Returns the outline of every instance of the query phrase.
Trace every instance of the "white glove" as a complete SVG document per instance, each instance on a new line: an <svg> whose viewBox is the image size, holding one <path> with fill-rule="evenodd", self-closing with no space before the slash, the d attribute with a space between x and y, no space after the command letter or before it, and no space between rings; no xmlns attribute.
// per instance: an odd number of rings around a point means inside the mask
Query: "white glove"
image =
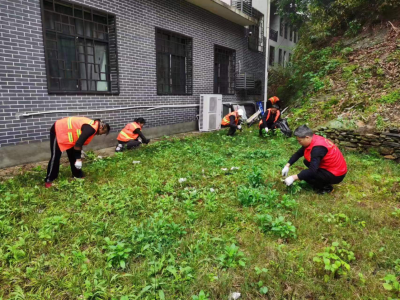
<svg viewBox="0 0 400 300"><path fill-rule="evenodd" d="M266 133L270 132L268 131L270 130L266 127L264 128Z"/></svg>
<svg viewBox="0 0 400 300"><path fill-rule="evenodd" d="M284 183L288 186L291 186L293 184L294 180L295 179L291 176L289 177L287 177L284 182L286 182Z"/></svg>
<svg viewBox="0 0 400 300"><path fill-rule="evenodd" d="M287 166L285 166L282 171L282 176L284 177L288 175L289 171L289 167Z"/></svg>
<svg viewBox="0 0 400 300"><path fill-rule="evenodd" d="M240 130L243 128L241 127L243 126L239 125L236 127Z"/></svg>
<svg viewBox="0 0 400 300"><path fill-rule="evenodd" d="M82 160L76 160L75 165L76 168L80 170L82 167Z"/></svg>
<svg viewBox="0 0 400 300"><path fill-rule="evenodd" d="M141 143L143 143L141 137L138 137L138 141Z"/></svg>

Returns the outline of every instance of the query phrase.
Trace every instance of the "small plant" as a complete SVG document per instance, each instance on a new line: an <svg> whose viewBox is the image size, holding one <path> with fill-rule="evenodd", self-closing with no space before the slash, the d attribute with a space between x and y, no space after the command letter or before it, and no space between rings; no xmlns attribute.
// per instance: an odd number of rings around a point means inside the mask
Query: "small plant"
<svg viewBox="0 0 400 300"><path fill-rule="evenodd" d="M339 276L347 275L347 272L350 271L350 262L356 260L353 252L349 250L351 245L343 241L341 248L339 242L333 242L331 247L326 247L322 253L317 253L317 256L312 259L317 264L317 268L325 273L324 278L325 282L327 282L331 279L336 278Z"/></svg>
<svg viewBox="0 0 400 300"><path fill-rule="evenodd" d="M384 280L383 286L385 290L392 291L400 295L400 283L396 276L392 274L388 274L381 280Z"/></svg>
<svg viewBox="0 0 400 300"><path fill-rule="evenodd" d="M257 167L253 167L253 172L248 175L249 184L254 188L256 188L262 185L263 182L261 169Z"/></svg>
<svg viewBox="0 0 400 300"><path fill-rule="evenodd" d="M279 218L273 219L271 215L265 214L267 215L257 215L257 221L259 225L261 230L264 232L272 232L273 234L278 236L282 238L295 238L297 237L296 232L296 227L292 225L292 223L288 221L286 222L284 217L282 216L277 217Z"/></svg>
<svg viewBox="0 0 400 300"><path fill-rule="evenodd" d="M252 206L265 202L266 197L259 189L253 188L249 188L245 186L240 186L238 190L238 199L242 206Z"/></svg>
<svg viewBox="0 0 400 300"><path fill-rule="evenodd" d="M125 243L121 242L119 242L111 241L110 238L106 237L105 240L107 244L108 245L102 248L106 250L107 261L108 263L108 267L120 267L124 270L126 266L126 262L129 256L132 251L132 249L128 247Z"/></svg>
<svg viewBox="0 0 400 300"><path fill-rule="evenodd" d="M291 210L295 209L298 205L298 203L292 198L288 195L283 195L282 198L281 202L277 204L277 208L282 208L287 210Z"/></svg>
<svg viewBox="0 0 400 300"><path fill-rule="evenodd" d="M192 296L192 300L209 300L209 295L207 294L202 290L201 290L198 295L194 295Z"/></svg>
<svg viewBox="0 0 400 300"><path fill-rule="evenodd" d="M217 259L220 261L220 265L224 268L235 268L238 266L244 267L245 265L246 258L244 257L244 253L240 251L238 247L234 244L229 245L231 246L226 246L224 250L224 253Z"/></svg>
<svg viewBox="0 0 400 300"><path fill-rule="evenodd" d="M341 50L341 52L342 54L346 56L354 51L353 48L347 47Z"/></svg>
<svg viewBox="0 0 400 300"><path fill-rule="evenodd" d="M400 101L400 88L399 90L393 91L393 92L381 97L378 101L379 103L388 104L393 104Z"/></svg>
<svg viewBox="0 0 400 300"><path fill-rule="evenodd" d="M349 217L346 215L342 213L334 214L329 213L325 215L324 216L324 221L327 223L331 223L336 224L336 226L344 227L348 225L350 221Z"/></svg>
<svg viewBox="0 0 400 300"><path fill-rule="evenodd" d="M264 286L264 282L261 280L261 276L266 274L268 273L268 269L264 268L260 269L259 267L255 267L255 272L258 277L257 281L258 279L257 285L259 289L259 292L264 295L268 293L268 287Z"/></svg>
<svg viewBox="0 0 400 300"><path fill-rule="evenodd" d="M356 36L360 31L362 27L361 23L357 20L353 20L349 22L348 29L345 34L345 36L352 37Z"/></svg>

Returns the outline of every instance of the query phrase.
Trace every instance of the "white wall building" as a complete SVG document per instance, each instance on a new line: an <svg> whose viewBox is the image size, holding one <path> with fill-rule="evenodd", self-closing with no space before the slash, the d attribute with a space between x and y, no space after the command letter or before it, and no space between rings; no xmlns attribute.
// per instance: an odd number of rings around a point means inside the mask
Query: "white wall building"
<svg viewBox="0 0 400 300"><path fill-rule="evenodd" d="M294 49L298 41L299 36L297 31L293 29L293 27L276 13L276 7L271 4L270 28L269 53L269 66L286 66L291 60L291 56L293 55ZM257 0L258 2L263 0Z"/></svg>

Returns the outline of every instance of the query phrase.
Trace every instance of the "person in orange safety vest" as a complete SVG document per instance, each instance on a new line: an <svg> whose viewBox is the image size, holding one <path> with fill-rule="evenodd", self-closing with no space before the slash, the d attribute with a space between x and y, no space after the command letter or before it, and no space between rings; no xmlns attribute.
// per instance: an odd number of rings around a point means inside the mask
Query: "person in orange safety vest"
<svg viewBox="0 0 400 300"><path fill-rule="evenodd" d="M275 125L278 120L280 120L280 111L278 106L276 105L275 105L271 108L267 109L259 123L259 135L262 136L262 133L263 129L267 134L269 132L268 131L272 129L272 130L276 128L276 125Z"/></svg>
<svg viewBox="0 0 400 300"><path fill-rule="evenodd" d="M48 162L47 175L45 181L45 187L48 188L52 186L52 182L58 177L59 171L60 160L62 152L66 151L68 156L73 177L78 178L83 178L81 154L82 146L89 144L95 135L99 135L108 134L110 130L109 124L103 122L99 119L94 120L84 117L69 117L58 120L54 123L50 130L50 141L51 157L49 163Z"/></svg>
<svg viewBox="0 0 400 300"><path fill-rule="evenodd" d="M118 143L115 152L123 152L126 144L128 150L139 147L143 143L147 144L151 141L145 137L142 132L142 129L146 122L144 118L136 118L133 123L129 123L122 129L117 138Z"/></svg>
<svg viewBox="0 0 400 300"><path fill-rule="evenodd" d="M275 105L279 106L278 107L279 110L280 108L280 99L276 96L274 96L270 98L267 101L267 107L266 109L272 108Z"/></svg>
<svg viewBox="0 0 400 300"><path fill-rule="evenodd" d="M304 125L296 129L294 133L299 143L302 147L293 155L282 171L282 176L287 176L289 171L289 167L295 163L299 158L305 156L304 164L309 168L306 170L302 170L299 174L287 177L284 183L288 186L292 185L295 180L304 180L312 186L316 192L320 194L329 193L333 191L332 184L338 184L342 182L347 173L347 164L339 148L331 141L319 135L315 135L311 129Z"/></svg>
<svg viewBox="0 0 400 300"><path fill-rule="evenodd" d="M228 127L230 128L227 135L229 136L233 136L238 128L240 130L242 129L241 124L241 117L242 119L244 113L242 109L238 109L237 111L234 111L228 114L222 119L221 123L221 127L224 128Z"/></svg>

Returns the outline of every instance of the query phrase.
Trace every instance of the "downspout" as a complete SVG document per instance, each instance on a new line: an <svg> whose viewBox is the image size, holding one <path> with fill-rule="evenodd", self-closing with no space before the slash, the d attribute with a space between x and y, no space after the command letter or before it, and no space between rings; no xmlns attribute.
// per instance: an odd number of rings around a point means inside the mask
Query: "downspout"
<svg viewBox="0 0 400 300"><path fill-rule="evenodd" d="M270 28L270 14L271 0L267 0L266 22L265 29L266 27L266 48L265 53L266 51L265 64L265 76L264 95L264 110L265 112L267 105L266 107L268 92L268 77L269 57L269 48Z"/></svg>

